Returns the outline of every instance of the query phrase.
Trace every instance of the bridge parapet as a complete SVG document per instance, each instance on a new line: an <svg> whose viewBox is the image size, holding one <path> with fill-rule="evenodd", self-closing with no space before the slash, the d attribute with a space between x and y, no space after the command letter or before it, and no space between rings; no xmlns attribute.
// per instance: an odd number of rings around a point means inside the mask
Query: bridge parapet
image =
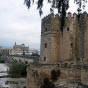
<svg viewBox="0 0 88 88"><path fill-rule="evenodd" d="M26 64L35 63L33 62L38 62L40 57L38 56L28 56L16 55L10 55L9 57L8 55L8 60L11 62L22 62Z"/></svg>

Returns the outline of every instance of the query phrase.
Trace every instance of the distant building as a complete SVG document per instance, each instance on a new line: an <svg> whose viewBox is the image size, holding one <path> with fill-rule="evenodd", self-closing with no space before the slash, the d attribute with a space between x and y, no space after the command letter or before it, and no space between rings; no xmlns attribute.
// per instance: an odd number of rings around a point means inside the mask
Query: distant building
<svg viewBox="0 0 88 88"><path fill-rule="evenodd" d="M5 55L3 56L8 55L11 53L11 49L8 49L0 48L0 55Z"/></svg>
<svg viewBox="0 0 88 88"><path fill-rule="evenodd" d="M20 55L25 54L29 52L29 47L25 46L25 44L17 45L15 41L15 44L13 45L13 49L12 49L10 54L13 55Z"/></svg>
<svg viewBox="0 0 88 88"><path fill-rule="evenodd" d="M33 56L40 55L40 50L30 50L29 53L31 55L35 55Z"/></svg>

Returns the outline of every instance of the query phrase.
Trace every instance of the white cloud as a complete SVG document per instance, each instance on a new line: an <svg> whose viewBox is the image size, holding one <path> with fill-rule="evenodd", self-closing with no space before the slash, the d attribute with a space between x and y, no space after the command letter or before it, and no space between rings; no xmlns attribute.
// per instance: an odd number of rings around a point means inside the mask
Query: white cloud
<svg viewBox="0 0 88 88"><path fill-rule="evenodd" d="M25 0L21 1L23 0L3 0L0 4L0 20L1 18L0 25L0 44L3 44L5 46L12 46L13 44L13 42L17 41L19 43L25 43L29 45L36 45L31 47L32 48L40 48L40 36L41 20L37 10L36 11L36 7L34 10L34 7L30 9L30 10L29 12L25 5L23 5L24 1Z"/></svg>
<svg viewBox="0 0 88 88"><path fill-rule="evenodd" d="M24 4L24 0L0 0L1 1L0 4L0 45L7 46L12 46L15 41L20 44L20 43L24 43L28 45L30 45L31 48L40 48L40 41L41 25L41 18L42 18L50 12L49 9L50 5L45 2L43 9L43 16L40 18L37 8L36 4L31 7L32 8L28 10L26 6ZM71 8L68 10L73 12L76 11L76 7L77 6L73 5L73 0L70 0L71 5L70 3ZM86 8L86 11L88 11L88 5Z"/></svg>

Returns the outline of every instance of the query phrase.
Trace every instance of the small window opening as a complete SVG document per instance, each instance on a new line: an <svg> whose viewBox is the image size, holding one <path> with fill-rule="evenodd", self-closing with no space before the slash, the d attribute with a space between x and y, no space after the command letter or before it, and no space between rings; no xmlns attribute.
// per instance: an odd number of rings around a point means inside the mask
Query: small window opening
<svg viewBox="0 0 88 88"><path fill-rule="evenodd" d="M69 31L69 28L67 28L67 31Z"/></svg>
<svg viewBox="0 0 88 88"><path fill-rule="evenodd" d="M25 64L28 64L27 60L26 62L25 60Z"/></svg>
<svg viewBox="0 0 88 88"><path fill-rule="evenodd" d="M47 31L47 28L45 28L45 31Z"/></svg>
<svg viewBox="0 0 88 88"><path fill-rule="evenodd" d="M77 60L79 61L80 59L78 56Z"/></svg>
<svg viewBox="0 0 88 88"><path fill-rule="evenodd" d="M71 47L73 47L73 43L71 43Z"/></svg>
<svg viewBox="0 0 88 88"><path fill-rule="evenodd" d="M46 57L44 57L44 61L46 61Z"/></svg>
<svg viewBox="0 0 88 88"><path fill-rule="evenodd" d="M47 48L47 43L45 43L45 48Z"/></svg>

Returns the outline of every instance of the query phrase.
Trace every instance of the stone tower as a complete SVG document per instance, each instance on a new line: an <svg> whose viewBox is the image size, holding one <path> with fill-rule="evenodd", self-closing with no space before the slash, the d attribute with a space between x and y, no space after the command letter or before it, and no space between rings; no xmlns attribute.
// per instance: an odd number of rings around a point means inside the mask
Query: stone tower
<svg viewBox="0 0 88 88"><path fill-rule="evenodd" d="M59 34L60 32L59 31L60 23L58 19L59 19L59 16L54 17L54 14L51 14L42 19L42 23L41 28L42 29L41 32L41 54L40 52L41 56L41 62L46 63L52 63L57 62L57 61L59 58L59 36L57 36L61 34Z"/></svg>
<svg viewBox="0 0 88 88"><path fill-rule="evenodd" d="M76 82L80 83L81 82L88 85L88 51L88 14L86 13L85 13L78 15L75 12L74 14L68 13L66 17L65 22L63 29L63 34L62 31L60 29L61 22L60 21L60 16L52 14L51 14L47 16L42 19L41 32L41 49L40 53L41 57L39 62L44 64L30 65L30 66L27 71L27 88L40 88L43 83L45 78L49 78L51 82L51 74L53 69L57 70L59 68L61 72L61 74L57 81L55 82L54 80L54 84L65 84L65 85L69 83L69 82L71 83L68 88L71 88L72 83ZM84 62L87 63L87 65L85 64L80 63L80 62ZM67 62L71 62L72 63L67 63ZM76 64L71 64L74 63ZM73 85L74 87L74 84Z"/></svg>
<svg viewBox="0 0 88 88"><path fill-rule="evenodd" d="M64 61L70 62L68 61L73 62L83 61L85 57L86 58L88 59L88 53L87 55L88 49L88 37L87 39L88 33L87 35L88 27L88 22L87 17L88 19L87 13L80 14L79 16L74 13L73 15L70 13L68 13L66 18L65 21L64 27L63 30L63 35L60 29L61 28L60 25L61 27L60 23L61 24L60 20L60 16L56 15L54 17L54 14L51 14L47 16L42 19L41 34L41 50L40 55L41 53L41 57L40 61L43 63L55 63Z"/></svg>

